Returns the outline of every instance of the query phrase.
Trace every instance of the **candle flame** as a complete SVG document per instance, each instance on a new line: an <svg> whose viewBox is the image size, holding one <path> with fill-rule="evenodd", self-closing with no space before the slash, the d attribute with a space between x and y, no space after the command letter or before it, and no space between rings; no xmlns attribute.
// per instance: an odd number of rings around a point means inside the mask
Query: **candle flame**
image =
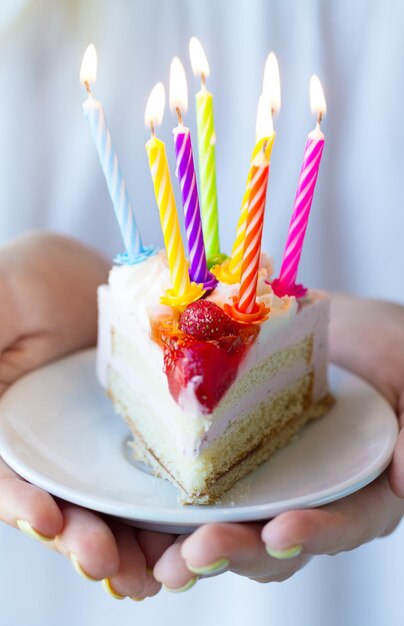
<svg viewBox="0 0 404 626"><path fill-rule="evenodd" d="M196 37L192 37L189 44L189 50L192 68L194 75L203 77L205 80L209 75L210 71L208 62L203 48L201 43Z"/></svg>
<svg viewBox="0 0 404 626"><path fill-rule="evenodd" d="M147 126L154 127L161 124L163 118L165 105L165 92L163 84L159 81L153 88L149 96L146 107L144 119Z"/></svg>
<svg viewBox="0 0 404 626"><path fill-rule="evenodd" d="M316 75L312 75L310 82L310 96L311 110L312 114L316 114L320 120L326 112L327 108L323 90L319 79Z"/></svg>
<svg viewBox="0 0 404 626"><path fill-rule="evenodd" d="M273 134L273 126L271 110L271 103L268 97L264 94L262 94L259 99L257 112L256 125L256 142L264 138L269 137Z"/></svg>
<svg viewBox="0 0 404 626"><path fill-rule="evenodd" d="M175 57L172 61L170 69L170 75L169 96L170 106L173 112L176 112L178 108L183 113L187 111L188 107L188 93L186 77L184 68L178 57Z"/></svg>
<svg viewBox="0 0 404 626"><path fill-rule="evenodd" d="M274 52L271 52L267 58L264 71L263 88L263 94L269 101L273 116L279 111L281 104L281 100L280 79L278 62Z"/></svg>
<svg viewBox="0 0 404 626"><path fill-rule="evenodd" d="M80 73L80 83L89 85L96 83L97 63L97 56L95 46L91 43L87 48L84 54L81 66Z"/></svg>

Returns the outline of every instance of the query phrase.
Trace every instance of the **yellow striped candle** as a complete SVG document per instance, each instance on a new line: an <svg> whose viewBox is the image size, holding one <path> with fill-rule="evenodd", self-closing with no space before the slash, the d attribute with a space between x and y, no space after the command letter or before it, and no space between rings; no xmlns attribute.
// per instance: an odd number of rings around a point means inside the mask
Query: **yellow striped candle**
<svg viewBox="0 0 404 626"><path fill-rule="evenodd" d="M148 155L151 174L152 176L156 200L159 210L161 223L167 255L169 265L171 273L174 291L178 295L183 295L186 291L190 283L187 264L181 236L179 222L166 154L165 146L163 142L154 136L146 143L146 150Z"/></svg>
<svg viewBox="0 0 404 626"><path fill-rule="evenodd" d="M272 127L272 118L267 100L261 95L259 102L257 117L257 141L252 153L245 191L242 202L239 220L237 226L236 237L234 242L230 259L212 269L212 273L222 282L229 284L240 283L247 221L252 176L256 159L260 154L264 153L264 157L269 165L273 145L275 138L275 133Z"/></svg>
<svg viewBox="0 0 404 626"><path fill-rule="evenodd" d="M246 225L253 167L253 164L265 145L265 157L269 163L275 136L273 129L273 118L279 110L281 101L279 70L278 63L275 55L272 51L267 58L264 71L262 94L259 100L257 116L256 137L256 143L252 155L247 179L246 188L242 201L241 209L234 243L230 260L215 268L213 272L220 281L230 284L240 283L242 262L246 230Z"/></svg>
<svg viewBox="0 0 404 626"><path fill-rule="evenodd" d="M206 79L209 74L209 66L203 49L198 39L192 37L189 46L191 62L194 74L201 77L202 86L200 91L196 94L196 108L198 139L199 170L202 223L206 253L208 259L220 254L220 249L216 176L215 147L216 138L215 134L214 121L213 96L206 88Z"/></svg>
<svg viewBox="0 0 404 626"><path fill-rule="evenodd" d="M156 200L159 210L162 229L173 287L162 299L163 303L170 305L182 311L189 303L201 297L204 292L203 287L190 282L187 262L181 235L175 200L164 143L155 136L154 131L155 125L161 121L163 114L165 99L164 86L159 82L151 92L146 110L145 121L151 126L152 136L146 144L146 149L148 156Z"/></svg>

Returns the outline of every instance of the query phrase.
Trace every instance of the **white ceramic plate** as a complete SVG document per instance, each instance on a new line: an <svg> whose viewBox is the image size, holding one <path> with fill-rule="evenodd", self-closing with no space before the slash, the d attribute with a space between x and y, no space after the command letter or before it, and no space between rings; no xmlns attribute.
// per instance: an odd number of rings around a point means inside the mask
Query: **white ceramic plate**
<svg viewBox="0 0 404 626"><path fill-rule="evenodd" d="M267 519L286 510L318 506L343 497L359 489L376 478L389 464L397 435L397 421L393 411L382 397L364 381L339 368L330 367L331 387L338 402L326 417L307 426L298 438L226 493L219 504L212 506L183 506L177 503L177 490L167 482L151 475L131 464L128 446L129 432L122 419L115 415L110 401L99 386L95 376L95 350L79 353L44 367L26 376L9 389L0 401L0 454L11 467L27 480L64 499L91 509L116 516L141 527L174 532L187 532L203 523Z"/></svg>

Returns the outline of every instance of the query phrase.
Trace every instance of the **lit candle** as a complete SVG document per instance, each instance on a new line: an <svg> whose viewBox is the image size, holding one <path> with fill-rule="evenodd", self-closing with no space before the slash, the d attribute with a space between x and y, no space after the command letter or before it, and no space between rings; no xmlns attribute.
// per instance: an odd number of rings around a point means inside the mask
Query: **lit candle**
<svg viewBox="0 0 404 626"><path fill-rule="evenodd" d="M215 259L216 263L223 259L218 258L220 251L216 178L215 148L216 138L214 124L213 95L206 89L206 80L209 75L209 65L204 51L201 44L197 38L193 37L190 41L189 48L192 68L194 75L201 78L201 89L196 95L196 108L198 139L199 173L201 202L202 222L207 259Z"/></svg>
<svg viewBox="0 0 404 626"><path fill-rule="evenodd" d="M275 56L272 51L267 58L264 73L263 90L259 102L257 115L256 138L256 144L253 150L246 185L246 189L242 201L241 209L234 243L230 260L213 269L213 273L223 282L233 284L240 282L248 210L249 199L254 162L265 146L265 155L269 162L275 137L275 133L273 129L273 119L280 107L280 85L278 64Z"/></svg>
<svg viewBox="0 0 404 626"><path fill-rule="evenodd" d="M165 148L165 144L155 136L155 127L161 123L164 114L165 94L162 83L158 83L152 90L147 103L145 115L145 121L151 130L151 137L146 144L146 149L148 156L156 200L158 207L173 287L162 297L162 302L182 310L191 302L202 296L204 292L201 286L190 282L178 217Z"/></svg>
<svg viewBox="0 0 404 626"><path fill-rule="evenodd" d="M326 104L321 84L317 76L312 76L310 86L311 112L317 116L316 128L308 136L305 148L303 163L298 184L292 217L290 224L279 278L273 282L274 291L279 295L294 295L299 298L305 295L306 289L300 285L296 285L297 274L312 202L324 145L324 136L320 129L320 123L326 111Z"/></svg>
<svg viewBox="0 0 404 626"><path fill-rule="evenodd" d="M208 272L202 227L196 177L193 158L190 130L183 125L182 113L187 111L188 99L187 86L184 68L176 56L172 62L170 72L170 108L177 113L178 125L174 130L174 140L177 163L177 174L179 179L184 213L190 260L190 276L192 281L203 284L205 289L213 289L217 283L216 279Z"/></svg>
<svg viewBox="0 0 404 626"><path fill-rule="evenodd" d="M84 55L80 73L80 81L86 88L89 97L83 104L84 115L88 118L93 138L114 208L121 232L126 250L126 255L120 255L117 260L121 262L136 263L155 253L156 249L152 247L144 247L136 222L133 210L129 200L125 184L112 143L111 136L107 126L105 114L101 103L93 98L90 85L96 82L97 60L95 47L91 44L87 49Z"/></svg>

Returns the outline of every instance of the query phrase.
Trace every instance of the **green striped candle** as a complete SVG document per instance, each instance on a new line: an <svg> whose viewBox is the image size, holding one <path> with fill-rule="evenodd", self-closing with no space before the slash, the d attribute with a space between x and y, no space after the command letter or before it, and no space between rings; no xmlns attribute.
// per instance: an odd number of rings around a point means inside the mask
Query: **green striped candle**
<svg viewBox="0 0 404 626"><path fill-rule="evenodd" d="M196 76L200 76L202 83L201 89L196 95L196 107L198 140L199 174L200 183L199 187L201 206L203 232L207 258L211 259L220 255L217 190L216 181L215 140L213 97L206 87L206 79L209 74L209 66L204 52L199 40L193 37L190 42L190 54L193 71Z"/></svg>

